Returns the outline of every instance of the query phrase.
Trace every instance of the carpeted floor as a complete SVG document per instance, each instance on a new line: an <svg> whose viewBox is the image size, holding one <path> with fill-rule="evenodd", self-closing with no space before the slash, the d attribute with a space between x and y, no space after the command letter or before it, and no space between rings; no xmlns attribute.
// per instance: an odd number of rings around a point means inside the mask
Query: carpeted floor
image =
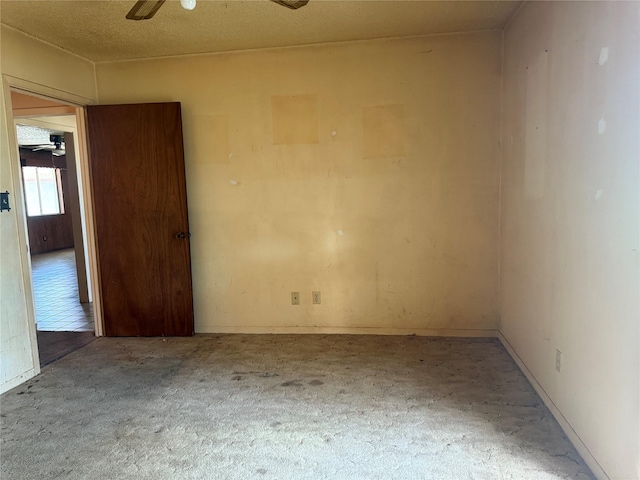
<svg viewBox="0 0 640 480"><path fill-rule="evenodd" d="M43 369L41 375L1 396L2 444L0 460L2 479L348 479L511 479L515 480L588 479L594 478L498 340L374 336L200 335L193 338L101 338Z"/></svg>

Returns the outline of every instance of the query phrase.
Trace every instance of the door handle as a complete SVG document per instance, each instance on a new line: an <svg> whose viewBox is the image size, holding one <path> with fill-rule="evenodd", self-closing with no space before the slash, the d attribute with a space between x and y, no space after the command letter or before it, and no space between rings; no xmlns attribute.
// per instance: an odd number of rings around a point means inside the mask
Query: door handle
<svg viewBox="0 0 640 480"><path fill-rule="evenodd" d="M179 232L175 234L175 238L181 240L186 239L191 237L191 233Z"/></svg>

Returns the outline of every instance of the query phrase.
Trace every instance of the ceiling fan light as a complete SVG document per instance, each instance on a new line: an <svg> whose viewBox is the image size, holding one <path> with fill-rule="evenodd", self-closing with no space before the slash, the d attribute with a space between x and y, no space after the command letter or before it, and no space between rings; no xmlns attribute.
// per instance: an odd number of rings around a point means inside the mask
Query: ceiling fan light
<svg viewBox="0 0 640 480"><path fill-rule="evenodd" d="M196 0L180 0L181 6L186 10L192 10L195 8L196 4Z"/></svg>

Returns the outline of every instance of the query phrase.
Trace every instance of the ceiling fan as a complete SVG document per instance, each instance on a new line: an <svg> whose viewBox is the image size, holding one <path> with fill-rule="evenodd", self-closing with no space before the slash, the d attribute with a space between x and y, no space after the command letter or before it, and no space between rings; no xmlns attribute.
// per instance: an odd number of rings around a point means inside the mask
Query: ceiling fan
<svg viewBox="0 0 640 480"><path fill-rule="evenodd" d="M61 135L52 134L50 137L51 144L27 145L20 145L20 147L29 149L34 152L39 151L49 151L55 156L62 156L66 154L63 136Z"/></svg>
<svg viewBox="0 0 640 480"><path fill-rule="evenodd" d="M126 19L135 20L144 20L151 19L165 2L167 0L138 0L126 15ZM308 0L270 0L273 2L291 9L295 10L304 6L310 1ZM187 10L193 10L196 4L196 0L180 0L181 6Z"/></svg>

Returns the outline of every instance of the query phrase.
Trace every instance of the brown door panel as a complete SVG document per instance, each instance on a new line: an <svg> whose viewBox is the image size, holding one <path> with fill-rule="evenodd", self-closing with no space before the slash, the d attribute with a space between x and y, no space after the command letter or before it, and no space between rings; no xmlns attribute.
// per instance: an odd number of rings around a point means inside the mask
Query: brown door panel
<svg viewBox="0 0 640 480"><path fill-rule="evenodd" d="M153 104L87 106L87 128L97 241L105 330L106 336L188 336L193 334L193 308L185 174L180 103L159 103ZM178 238L180 232L185 232L185 238Z"/></svg>

